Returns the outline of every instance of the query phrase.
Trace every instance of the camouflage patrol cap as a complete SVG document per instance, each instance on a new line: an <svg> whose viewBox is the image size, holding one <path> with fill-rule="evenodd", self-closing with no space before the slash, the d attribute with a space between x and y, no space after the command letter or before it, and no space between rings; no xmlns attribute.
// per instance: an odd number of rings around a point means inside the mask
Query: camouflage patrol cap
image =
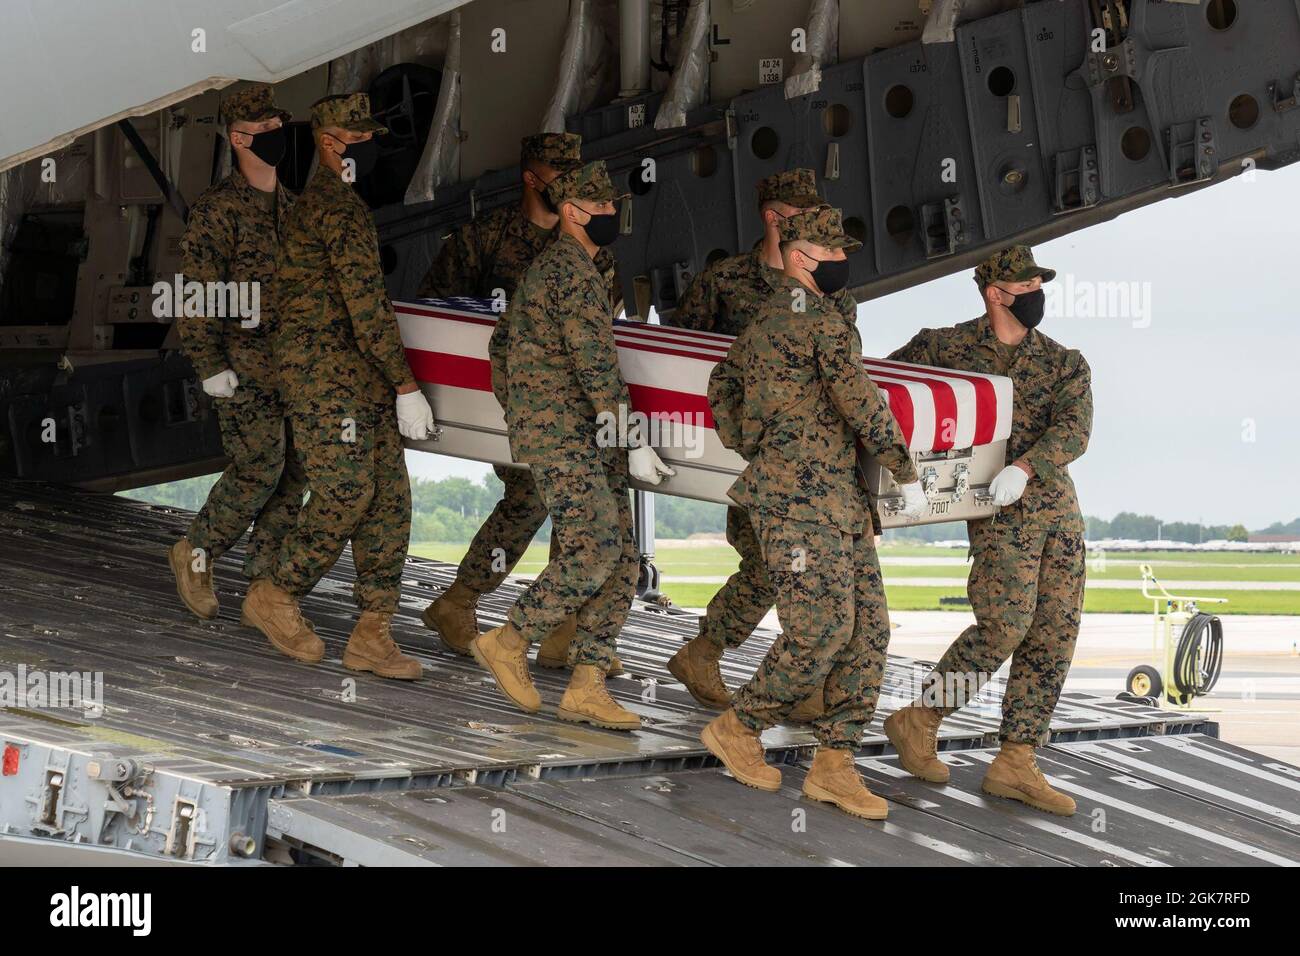
<svg viewBox="0 0 1300 956"><path fill-rule="evenodd" d="M579 134L567 133L544 133L524 137L521 141L521 167L531 161L541 162L561 172L580 166L582 162L581 157L582 138Z"/></svg>
<svg viewBox="0 0 1300 956"><path fill-rule="evenodd" d="M862 248L862 243L847 234L843 227L841 211L828 205L822 205L817 208L806 210L782 220L778 226L781 242L804 240L828 249L843 248L848 254Z"/></svg>
<svg viewBox="0 0 1300 956"><path fill-rule="evenodd" d="M598 160L581 166L575 167L560 174L552 180L545 190L546 196L555 207L566 201L583 201L596 203L619 200L627 197L629 193L619 193L611 181L604 160Z"/></svg>
<svg viewBox="0 0 1300 956"><path fill-rule="evenodd" d="M805 209L822 205L825 201L818 195L815 171L805 168L798 168L771 175L758 182L758 200L760 205L769 201L777 201L796 207Z"/></svg>
<svg viewBox="0 0 1300 956"><path fill-rule="evenodd" d="M283 122L289 122L292 117L290 112L277 108L274 104L272 87L265 84L252 84L223 97L219 108L219 121L225 125L238 121L259 122L275 117L281 118Z"/></svg>
<svg viewBox="0 0 1300 956"><path fill-rule="evenodd" d="M1044 282L1051 282L1056 276L1056 271L1038 266L1034 259L1032 249L1026 245L1014 245L991 256L977 267L975 273L975 280L981 289L994 282L1021 282L1041 275Z"/></svg>
<svg viewBox="0 0 1300 956"><path fill-rule="evenodd" d="M327 96L316 101L311 108L311 124L313 129L339 128L358 133L373 132L379 135L388 134L388 129L372 117L368 95L364 93L354 93Z"/></svg>

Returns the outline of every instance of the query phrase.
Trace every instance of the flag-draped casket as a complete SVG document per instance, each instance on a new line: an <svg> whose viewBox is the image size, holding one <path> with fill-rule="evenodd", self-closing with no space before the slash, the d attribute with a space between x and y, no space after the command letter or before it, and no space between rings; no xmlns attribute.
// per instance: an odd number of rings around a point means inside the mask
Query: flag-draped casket
<svg viewBox="0 0 1300 956"><path fill-rule="evenodd" d="M1011 422L1012 385L1008 378L865 358L867 373L886 397L908 443L932 502L924 523L986 516L994 511L986 488L1003 464ZM652 490L659 493L730 504L726 491L745 466L743 459L720 444L706 396L709 374L733 341L729 336L634 322L617 322L614 328L621 368L630 393L632 412L647 416L652 443L677 474ZM512 465L503 412L491 390L488 342L498 317L482 299L455 298L394 303L411 368L433 407L440 431L434 440L410 444L418 449L497 464ZM902 498L890 474L862 454L864 481L879 500L886 528L905 523L894 514Z"/></svg>

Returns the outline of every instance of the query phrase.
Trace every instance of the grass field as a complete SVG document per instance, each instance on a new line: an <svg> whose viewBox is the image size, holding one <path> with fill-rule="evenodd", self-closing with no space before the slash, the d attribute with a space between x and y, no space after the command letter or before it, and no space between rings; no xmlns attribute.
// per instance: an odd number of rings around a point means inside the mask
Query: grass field
<svg viewBox="0 0 1300 956"><path fill-rule="evenodd" d="M1154 573L1160 580L1201 581L1290 582L1300 584L1300 563L1277 566L1244 566L1162 561L1152 563ZM963 563L951 565L885 565L883 569L887 578L965 578L971 565ZM1124 564L1112 558L1103 562L1089 560L1087 577L1091 580L1140 580L1141 575L1138 562Z"/></svg>
<svg viewBox="0 0 1300 956"><path fill-rule="evenodd" d="M1127 553L1110 552L1101 561L1096 554L1089 558L1089 578L1096 580L1140 580L1139 563L1151 563L1157 576L1166 581L1300 582L1300 555ZM880 556L890 561L883 567L890 607L899 610L956 610L962 605L941 605L940 598L964 598L964 587L909 586L907 578L956 579L966 577L969 564L894 564L893 560L923 557L965 559L965 549L946 549L917 546L888 546L880 548ZM720 587L720 580L737 570L737 556L728 546L678 547L660 546L655 561L665 578L714 578L718 581L702 583L667 580L663 589L675 603L685 607L704 607ZM1188 590L1188 596L1220 596L1229 598L1228 605L1205 607L1221 614L1300 614L1300 591L1235 590L1218 593L1209 588ZM1137 590L1089 589L1085 596L1085 612L1149 613L1152 607ZM456 564L464 554L465 545L413 545L412 554ZM517 568L517 574L537 574L546 563L547 546L532 545Z"/></svg>

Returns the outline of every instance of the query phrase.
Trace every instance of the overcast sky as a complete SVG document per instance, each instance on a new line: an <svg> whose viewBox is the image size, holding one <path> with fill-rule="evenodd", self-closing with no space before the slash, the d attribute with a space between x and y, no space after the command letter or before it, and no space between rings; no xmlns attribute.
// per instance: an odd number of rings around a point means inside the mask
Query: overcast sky
<svg viewBox="0 0 1300 956"><path fill-rule="evenodd" d="M1081 349L1092 367L1096 415L1090 451L1071 468L1085 513L1109 519L1120 510L1212 524L1243 523L1252 529L1300 517L1300 430L1296 421L1295 397L1300 375L1300 169L1292 167L1276 173L1260 172L1193 195L1159 203L1037 248L1037 261L1060 272L1042 331L1063 344ZM917 328L956 324L983 312L970 274L963 273L862 305L858 316L866 354L883 355L907 340ZM483 476L488 466L423 453L406 453L413 477ZM1112 289L1134 291L1123 315L1108 314Z"/></svg>

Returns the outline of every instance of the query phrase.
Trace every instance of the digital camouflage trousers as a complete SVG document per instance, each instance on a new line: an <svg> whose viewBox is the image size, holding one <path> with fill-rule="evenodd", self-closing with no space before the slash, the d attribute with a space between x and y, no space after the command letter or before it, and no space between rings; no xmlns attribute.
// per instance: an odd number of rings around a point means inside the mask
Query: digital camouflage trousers
<svg viewBox="0 0 1300 956"><path fill-rule="evenodd" d="M852 535L829 526L795 521L768 512L749 513L776 596L776 605L782 631L751 680L736 692L732 704L741 722L757 732L781 722L796 705L824 686L825 711L812 725L819 742L831 748L856 747L874 711L884 673L890 627L881 573L871 534Z"/></svg>

